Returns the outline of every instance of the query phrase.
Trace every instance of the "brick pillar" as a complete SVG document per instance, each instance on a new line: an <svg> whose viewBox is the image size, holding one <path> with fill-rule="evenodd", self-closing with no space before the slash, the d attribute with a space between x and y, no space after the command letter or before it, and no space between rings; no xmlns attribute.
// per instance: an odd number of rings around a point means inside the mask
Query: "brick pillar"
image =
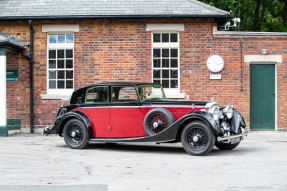
<svg viewBox="0 0 287 191"><path fill-rule="evenodd" d="M0 136L8 136L7 123L6 103L6 53L4 48L0 48Z"/></svg>

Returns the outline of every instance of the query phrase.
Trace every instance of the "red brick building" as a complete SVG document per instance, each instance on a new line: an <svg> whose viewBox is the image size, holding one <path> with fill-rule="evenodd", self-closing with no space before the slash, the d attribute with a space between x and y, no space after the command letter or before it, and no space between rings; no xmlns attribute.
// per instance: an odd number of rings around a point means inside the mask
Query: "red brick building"
<svg viewBox="0 0 287 191"><path fill-rule="evenodd" d="M10 0L4 0L0 7L0 36L7 40L0 40L0 56L7 69L7 80L9 80L8 72L18 71L17 80L6 82L7 91L6 104L7 119L17 119L21 121L21 131L29 131L32 120L36 130L53 124L58 109L62 103L61 98L69 98L73 91L83 86L104 81L131 81L158 82L164 85L168 97L174 99L209 100L213 99L221 105L233 105L244 117L251 130L286 130L287 114L287 33L262 33L222 31L222 24L231 19L229 13L194 0L177 0L169 2L161 0L149 1L144 0L134 1L112 0L92 1L88 0L78 1L45 1L41 2L17 0L17 4ZM207 67L207 60L213 55L219 55L224 61L224 69L219 72L211 72ZM25 44L25 53L29 55L33 47L32 63L28 56L23 56L22 48L12 53L8 51L7 39L12 39L16 42ZM31 74L33 78L33 95L31 95ZM3 132L7 125L3 122L0 126ZM33 96L33 110L30 112L31 100ZM29 71L32 65L33 74ZM33 45L30 37L33 36ZM1 115L5 112L2 108ZM2 80L0 85L4 86Z"/></svg>

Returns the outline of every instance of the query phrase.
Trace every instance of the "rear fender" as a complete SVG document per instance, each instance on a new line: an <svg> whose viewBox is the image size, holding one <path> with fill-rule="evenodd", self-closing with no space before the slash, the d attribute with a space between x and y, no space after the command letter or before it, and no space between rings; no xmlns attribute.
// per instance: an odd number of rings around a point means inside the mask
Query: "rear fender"
<svg viewBox="0 0 287 191"><path fill-rule="evenodd" d="M71 111L62 116L58 122L57 127L57 133L62 137L63 129L67 121L74 118L81 120L84 123L88 133L89 133L89 137L92 138L93 136L93 127L91 121L87 115L80 111L75 110ZM58 119L57 119L55 123L56 123Z"/></svg>

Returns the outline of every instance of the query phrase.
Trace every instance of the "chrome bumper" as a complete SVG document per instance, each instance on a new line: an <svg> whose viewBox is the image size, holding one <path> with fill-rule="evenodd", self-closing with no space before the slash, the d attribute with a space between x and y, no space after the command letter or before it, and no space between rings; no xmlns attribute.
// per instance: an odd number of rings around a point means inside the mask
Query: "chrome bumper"
<svg viewBox="0 0 287 191"><path fill-rule="evenodd" d="M217 137L217 141L220 142L224 141L228 143L232 143L231 142L232 139L241 138L240 140L244 140L245 136L246 138L248 134L248 131L244 129L242 133L243 134L229 136Z"/></svg>

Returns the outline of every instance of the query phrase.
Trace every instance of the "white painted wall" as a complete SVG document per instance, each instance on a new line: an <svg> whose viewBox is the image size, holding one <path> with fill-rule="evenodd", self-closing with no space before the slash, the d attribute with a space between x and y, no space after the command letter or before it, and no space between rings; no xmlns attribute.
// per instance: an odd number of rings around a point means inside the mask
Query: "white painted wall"
<svg viewBox="0 0 287 191"><path fill-rule="evenodd" d="M6 111L6 56L0 56L0 126L6 126L7 120L6 121L7 116Z"/></svg>

